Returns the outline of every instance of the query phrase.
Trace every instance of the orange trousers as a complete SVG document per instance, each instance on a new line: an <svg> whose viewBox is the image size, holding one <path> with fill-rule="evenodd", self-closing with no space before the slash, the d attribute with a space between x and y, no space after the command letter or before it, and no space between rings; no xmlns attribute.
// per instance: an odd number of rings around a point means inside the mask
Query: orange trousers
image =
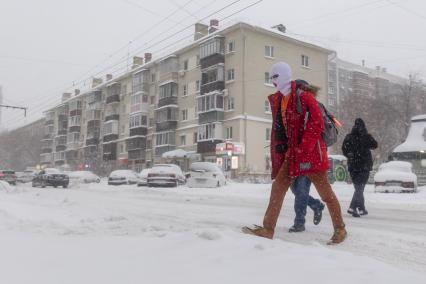
<svg viewBox="0 0 426 284"><path fill-rule="evenodd" d="M288 174L288 160L285 160L276 177L273 183L268 207L266 211L263 223L264 228L274 231L282 206L286 192L294 180ZM335 229L340 229L345 227L342 217L340 204L332 189L327 176L327 172L321 172L317 173L305 174L315 186L322 200L326 204L330 214L334 228Z"/></svg>

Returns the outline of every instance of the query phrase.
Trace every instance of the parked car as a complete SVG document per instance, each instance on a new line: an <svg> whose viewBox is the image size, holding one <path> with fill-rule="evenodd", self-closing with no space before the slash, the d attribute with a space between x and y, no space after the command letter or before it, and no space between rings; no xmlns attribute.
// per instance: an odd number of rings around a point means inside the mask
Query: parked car
<svg viewBox="0 0 426 284"><path fill-rule="evenodd" d="M153 167L148 174L147 182L149 187L156 186L171 186L176 187L180 184L184 184L186 181L185 177L180 167L174 164L158 164Z"/></svg>
<svg viewBox="0 0 426 284"><path fill-rule="evenodd" d="M12 185L16 185L17 179L17 175L16 177L15 171L11 170L0 170L0 180L1 180L5 181Z"/></svg>
<svg viewBox="0 0 426 284"><path fill-rule="evenodd" d="M23 172L17 173L17 182L26 183L31 182L35 176L35 171L31 170L26 170Z"/></svg>
<svg viewBox="0 0 426 284"><path fill-rule="evenodd" d="M89 171L73 171L75 172L71 172L67 175L69 175L70 181L74 182L87 183L100 183L100 177L93 173Z"/></svg>
<svg viewBox="0 0 426 284"><path fill-rule="evenodd" d="M412 171L412 164L408 162L400 161L392 161L383 164L379 166L378 172L374 175L375 187L375 192L417 192L417 177Z"/></svg>
<svg viewBox="0 0 426 284"><path fill-rule="evenodd" d="M143 169L139 175L139 179L138 186L146 186L148 185L147 178L148 180L148 175L151 169L147 168L149 169Z"/></svg>
<svg viewBox="0 0 426 284"><path fill-rule="evenodd" d="M218 187L222 186L226 184L226 180L225 176L220 168L216 164L208 162L196 162L191 164L190 169L189 177L186 184L190 187Z"/></svg>
<svg viewBox="0 0 426 284"><path fill-rule="evenodd" d="M133 184L137 184L139 181L138 175L133 171L131 170L117 170L112 172L111 172L108 179L108 185L116 185Z"/></svg>
<svg viewBox="0 0 426 284"><path fill-rule="evenodd" d="M43 188L47 186L51 186L55 187L62 186L63 188L67 188L69 184L69 176L66 174L54 168L47 168L40 171L40 172L36 174L32 181L32 186L35 187L39 186Z"/></svg>

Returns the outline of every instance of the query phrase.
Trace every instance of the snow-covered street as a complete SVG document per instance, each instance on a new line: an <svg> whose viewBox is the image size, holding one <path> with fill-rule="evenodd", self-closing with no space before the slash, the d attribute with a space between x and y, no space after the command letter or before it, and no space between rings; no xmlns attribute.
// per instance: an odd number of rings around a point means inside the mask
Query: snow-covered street
<svg viewBox="0 0 426 284"><path fill-rule="evenodd" d="M293 221L293 195L288 193L279 222L276 238L272 241L241 234L240 226L261 222L269 195L270 185L252 184L231 184L219 189L190 189L183 186L176 189L128 186L114 187L100 184L63 189L35 189L23 184L0 192L0 283L44 283L230 283L310 283L314 281L321 283L426 283L426 187L421 188L417 194L376 194L369 185L366 194L366 204L370 214L361 218L354 218L344 214L349 236L345 243L332 247L324 245L333 232L327 211L319 227L312 224L312 212L308 213L307 229L304 233L292 234L287 232ZM345 212L353 192L352 185L338 184L333 186Z"/></svg>

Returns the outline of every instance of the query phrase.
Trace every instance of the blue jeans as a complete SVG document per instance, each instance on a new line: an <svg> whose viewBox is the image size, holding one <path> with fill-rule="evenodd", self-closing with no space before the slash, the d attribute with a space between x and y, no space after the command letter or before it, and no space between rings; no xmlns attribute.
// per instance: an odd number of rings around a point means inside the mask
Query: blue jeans
<svg viewBox="0 0 426 284"><path fill-rule="evenodd" d="M321 201L310 196L309 194L311 183L308 177L302 176L298 176L291 186L291 190L295 196L294 208L296 215L294 222L295 225L304 225L305 223L306 210L308 205L313 211L320 209L324 206Z"/></svg>

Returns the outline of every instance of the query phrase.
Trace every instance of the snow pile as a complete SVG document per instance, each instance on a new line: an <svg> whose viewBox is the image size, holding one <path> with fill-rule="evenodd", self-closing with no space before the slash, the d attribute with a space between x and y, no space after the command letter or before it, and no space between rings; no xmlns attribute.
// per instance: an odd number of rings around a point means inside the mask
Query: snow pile
<svg viewBox="0 0 426 284"><path fill-rule="evenodd" d="M4 181L1 181L0 179L0 190L5 191L10 191L12 189L9 183Z"/></svg>
<svg viewBox="0 0 426 284"><path fill-rule="evenodd" d="M426 151L426 139L425 135L426 131L426 114L421 116L417 116L412 118L412 122L406 141L394 149L394 152L407 152Z"/></svg>
<svg viewBox="0 0 426 284"><path fill-rule="evenodd" d="M162 157L165 158L169 159L178 158L185 158L189 152L185 151L181 149L177 149L175 150L169 151L162 154Z"/></svg>

